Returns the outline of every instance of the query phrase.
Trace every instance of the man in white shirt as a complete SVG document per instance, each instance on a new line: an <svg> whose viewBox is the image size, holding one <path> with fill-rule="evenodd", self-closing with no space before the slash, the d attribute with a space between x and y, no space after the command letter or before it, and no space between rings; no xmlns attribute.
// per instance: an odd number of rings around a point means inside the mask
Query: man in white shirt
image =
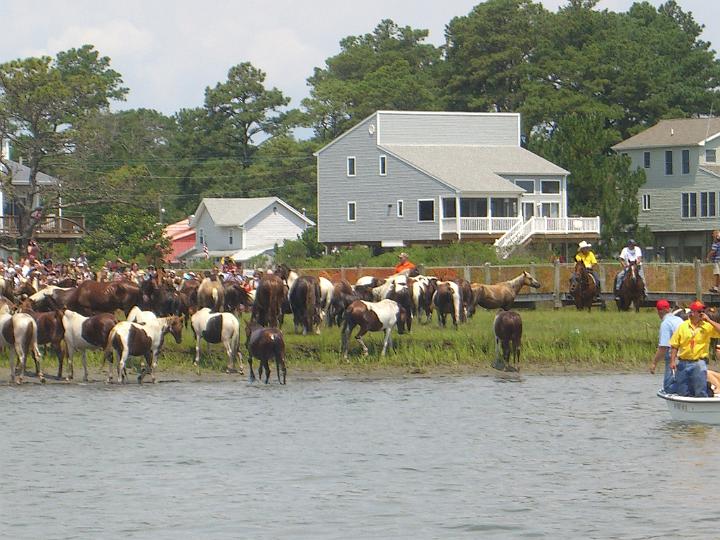
<svg viewBox="0 0 720 540"><path fill-rule="evenodd" d="M644 270L642 264L642 253L641 249L637 244L634 239L629 239L626 247L623 248L620 254L619 259L623 267L621 271L616 275L615 286L616 297L628 267L631 262L636 262L638 267L639 274L645 285L645 279Z"/></svg>

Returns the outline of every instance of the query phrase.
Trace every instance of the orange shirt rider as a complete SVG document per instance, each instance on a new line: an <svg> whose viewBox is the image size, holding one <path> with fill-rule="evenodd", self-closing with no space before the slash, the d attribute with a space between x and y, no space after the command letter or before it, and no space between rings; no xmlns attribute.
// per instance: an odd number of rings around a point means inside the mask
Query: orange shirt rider
<svg viewBox="0 0 720 540"><path fill-rule="evenodd" d="M395 274L402 273L406 273L410 271L415 269L417 267L413 263L408 260L408 254L404 252L399 254L400 261L395 267Z"/></svg>

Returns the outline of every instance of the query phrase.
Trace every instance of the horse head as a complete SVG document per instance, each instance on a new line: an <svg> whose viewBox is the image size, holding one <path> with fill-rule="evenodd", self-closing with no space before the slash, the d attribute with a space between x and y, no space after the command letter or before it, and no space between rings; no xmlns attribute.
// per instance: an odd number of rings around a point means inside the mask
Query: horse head
<svg viewBox="0 0 720 540"><path fill-rule="evenodd" d="M178 316L169 316L167 323L167 332L171 334L174 338L177 344L181 344L182 338L183 320Z"/></svg>
<svg viewBox="0 0 720 540"><path fill-rule="evenodd" d="M541 285L531 274L524 270L523 275L523 285L531 287L536 289L541 287Z"/></svg>

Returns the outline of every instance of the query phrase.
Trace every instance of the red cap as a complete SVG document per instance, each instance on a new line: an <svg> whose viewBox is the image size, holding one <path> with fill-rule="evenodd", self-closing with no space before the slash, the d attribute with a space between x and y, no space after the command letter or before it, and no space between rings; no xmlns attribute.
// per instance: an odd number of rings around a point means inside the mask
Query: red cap
<svg viewBox="0 0 720 540"><path fill-rule="evenodd" d="M696 300L690 304L689 308L690 310L695 312L699 312L704 311L705 307L702 302Z"/></svg>
<svg viewBox="0 0 720 540"><path fill-rule="evenodd" d="M657 301L656 305L656 309L659 311L663 310L670 309L670 305L668 301L664 299L662 299Z"/></svg>

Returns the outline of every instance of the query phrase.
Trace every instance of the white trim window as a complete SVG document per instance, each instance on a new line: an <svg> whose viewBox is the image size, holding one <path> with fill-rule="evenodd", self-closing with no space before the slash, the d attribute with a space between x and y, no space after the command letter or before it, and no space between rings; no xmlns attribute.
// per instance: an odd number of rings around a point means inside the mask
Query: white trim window
<svg viewBox="0 0 720 540"><path fill-rule="evenodd" d="M233 244L233 239L234 241L233 234L233 230L231 227L229 230L229 235L228 239L229 241L229 245L232 246Z"/></svg>
<svg viewBox="0 0 720 540"><path fill-rule="evenodd" d="M681 151L681 171L684 176L690 173L690 152L687 148Z"/></svg>
<svg viewBox="0 0 720 540"><path fill-rule="evenodd" d="M708 163L715 163L716 161L716 149L706 149L705 152L705 162Z"/></svg>
<svg viewBox="0 0 720 540"><path fill-rule="evenodd" d="M542 180L541 183L541 193L546 194L560 194L560 181L554 180Z"/></svg>
<svg viewBox="0 0 720 540"><path fill-rule="evenodd" d="M397 212L397 217L402 218L404 217L404 204L403 200L397 200L396 206Z"/></svg>
<svg viewBox="0 0 720 540"><path fill-rule="evenodd" d="M418 199L418 222L435 222L435 199Z"/></svg>
<svg viewBox="0 0 720 540"><path fill-rule="evenodd" d="M643 211L647 211L651 210L651 201L650 194L643 194L642 197L642 209Z"/></svg>
<svg viewBox="0 0 720 540"><path fill-rule="evenodd" d="M348 177L352 177L356 176L356 157L352 156L348 156L347 159L347 163L346 172Z"/></svg>
<svg viewBox="0 0 720 540"><path fill-rule="evenodd" d="M697 218L697 193L681 193L681 218Z"/></svg>
<svg viewBox="0 0 720 540"><path fill-rule="evenodd" d="M649 151L645 151L643 154L643 164L645 169L649 169L651 166L651 155Z"/></svg>
<svg viewBox="0 0 720 540"><path fill-rule="evenodd" d="M205 244L205 240L204 229L200 228L199 230L198 228L198 233L199 245L202 246Z"/></svg>
<svg viewBox="0 0 720 540"><path fill-rule="evenodd" d="M382 176L386 176L387 174L387 156L385 155L380 155L379 158L379 175Z"/></svg>
<svg viewBox="0 0 720 540"><path fill-rule="evenodd" d="M354 201L349 201L347 204L347 221L350 222L355 222L356 220L356 202Z"/></svg>
<svg viewBox="0 0 720 540"><path fill-rule="evenodd" d="M665 175L673 175L673 153L671 150L667 150L666 152L665 150Z"/></svg>
<svg viewBox="0 0 720 540"><path fill-rule="evenodd" d="M716 192L700 192L700 216L705 218L710 217L716 217Z"/></svg>
<svg viewBox="0 0 720 540"><path fill-rule="evenodd" d="M535 180L516 180L515 183L517 186L525 190L525 192L531 194L535 193Z"/></svg>

